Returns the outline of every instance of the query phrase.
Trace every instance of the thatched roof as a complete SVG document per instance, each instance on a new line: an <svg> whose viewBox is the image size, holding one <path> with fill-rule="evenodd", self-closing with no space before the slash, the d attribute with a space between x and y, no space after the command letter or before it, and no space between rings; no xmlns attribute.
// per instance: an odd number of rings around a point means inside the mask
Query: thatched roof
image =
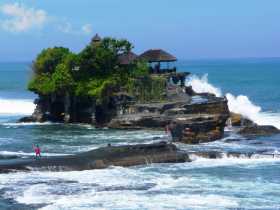
<svg viewBox="0 0 280 210"><path fill-rule="evenodd" d="M139 56L139 59L141 59L145 60L149 62L168 62L177 61L177 58L172 55L161 49L152 49L145 52Z"/></svg>
<svg viewBox="0 0 280 210"><path fill-rule="evenodd" d="M137 59L138 56L134 53L133 52L129 52L125 54L122 54L118 57L119 61L120 64L124 65L128 65L130 64Z"/></svg>
<svg viewBox="0 0 280 210"><path fill-rule="evenodd" d="M100 42L101 41L101 37L97 34L92 38L92 42Z"/></svg>

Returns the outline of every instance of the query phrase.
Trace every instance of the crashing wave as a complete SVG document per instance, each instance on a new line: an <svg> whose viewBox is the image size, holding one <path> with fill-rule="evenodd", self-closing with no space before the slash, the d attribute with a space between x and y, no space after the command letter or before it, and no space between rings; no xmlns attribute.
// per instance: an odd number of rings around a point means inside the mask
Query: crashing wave
<svg viewBox="0 0 280 210"><path fill-rule="evenodd" d="M32 101L32 100L11 99L1 99L0 97L0 115L27 115L32 114L35 108L35 104Z"/></svg>
<svg viewBox="0 0 280 210"><path fill-rule="evenodd" d="M247 96L243 95L235 96L231 93L227 93L226 96L228 100L229 111L240 114L246 117L260 125L272 125L280 129L280 113L274 113L262 112L262 108L258 106L253 103ZM198 93L203 93L208 92L214 94L219 97L223 95L221 90L208 82L208 75L206 74L201 77L199 77L195 75L188 78L185 82L186 86L192 86L193 90Z"/></svg>
<svg viewBox="0 0 280 210"><path fill-rule="evenodd" d="M206 74L201 77L199 77L195 75L193 75L186 79L185 85L188 86L192 86L193 90L198 93L211 93L217 96L217 97L221 97L222 95L222 91L218 88L208 82L208 74Z"/></svg>

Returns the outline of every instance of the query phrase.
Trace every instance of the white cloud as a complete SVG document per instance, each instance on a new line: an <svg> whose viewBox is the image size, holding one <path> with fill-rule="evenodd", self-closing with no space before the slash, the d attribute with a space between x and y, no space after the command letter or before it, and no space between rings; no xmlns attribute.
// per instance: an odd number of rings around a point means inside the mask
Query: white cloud
<svg viewBox="0 0 280 210"><path fill-rule="evenodd" d="M11 32L25 32L35 28L39 29L43 27L47 22L51 23L50 27L52 27L56 30L58 30L63 33L75 35L87 35L92 34L92 24L86 24L78 26L78 25L73 26L67 19L48 15L47 12L41 9L37 9L30 7L26 7L25 5L17 3L9 3L7 4L0 5L0 14L2 14L4 18L1 20L0 18L0 29Z"/></svg>
<svg viewBox="0 0 280 210"><path fill-rule="evenodd" d="M92 31L92 25L90 24L86 24L82 26L82 32L85 34L92 34L93 29Z"/></svg>
<svg viewBox="0 0 280 210"><path fill-rule="evenodd" d="M73 33L73 31L74 31L71 23L69 22L64 22L58 25L58 30L64 33L70 33L68 34Z"/></svg>
<svg viewBox="0 0 280 210"><path fill-rule="evenodd" d="M39 28L43 26L46 22L48 18L48 17L47 13L43 10L40 9L28 8L18 3L13 3L15 4L5 4L1 6L0 7L0 12L4 15L8 17L0 22L0 23L3 29L8 31L15 32L24 32L34 28Z"/></svg>
<svg viewBox="0 0 280 210"><path fill-rule="evenodd" d="M78 35L87 35L92 34L92 25L90 24L86 24L81 27L76 26L75 28L70 22L69 22L65 20L58 25L57 29L62 32L67 34Z"/></svg>

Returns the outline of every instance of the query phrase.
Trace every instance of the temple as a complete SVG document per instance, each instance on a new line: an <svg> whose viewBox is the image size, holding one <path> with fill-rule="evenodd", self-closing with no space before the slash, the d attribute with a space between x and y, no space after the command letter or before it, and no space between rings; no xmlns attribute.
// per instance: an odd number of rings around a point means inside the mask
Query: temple
<svg viewBox="0 0 280 210"><path fill-rule="evenodd" d="M118 59L120 64L123 65L129 65L133 64L133 62L139 57L136 54L130 51L131 52L127 52L129 53L119 55Z"/></svg>
<svg viewBox="0 0 280 210"><path fill-rule="evenodd" d="M118 59L120 64L125 66L133 64L135 60L142 60L148 63L149 65L150 73L153 74L160 74L171 73L176 72L176 67L173 63L177 61L177 58L169 53L165 51L162 49L151 49L146 51L140 55L139 56L132 52L131 51L125 54L121 54ZM91 40L92 44L97 45L102 39L97 33Z"/></svg>
<svg viewBox="0 0 280 210"><path fill-rule="evenodd" d="M177 61L177 58L165 51L161 49L150 49L139 56L139 59L143 60L149 63L150 67L150 73L156 74L160 74L176 72L176 68L173 63ZM165 67L163 67L162 63L165 63Z"/></svg>
<svg viewBox="0 0 280 210"><path fill-rule="evenodd" d="M101 37L97 34L92 38L91 43L95 45L101 42L102 38L101 40Z"/></svg>

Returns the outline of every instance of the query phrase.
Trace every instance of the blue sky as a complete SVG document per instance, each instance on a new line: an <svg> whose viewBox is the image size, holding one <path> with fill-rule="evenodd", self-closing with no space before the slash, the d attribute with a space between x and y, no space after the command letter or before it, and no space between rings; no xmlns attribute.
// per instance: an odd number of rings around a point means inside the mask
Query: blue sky
<svg viewBox="0 0 280 210"><path fill-rule="evenodd" d="M101 36L112 36L118 38L128 38L135 46L135 52L140 53L149 48L163 48L182 59L219 58L248 57L280 57L280 0L274 0L157 0L100 0L19 0L15 1L0 0L0 61L30 61L44 48L56 46L65 46L76 52L82 49L97 31Z"/></svg>

